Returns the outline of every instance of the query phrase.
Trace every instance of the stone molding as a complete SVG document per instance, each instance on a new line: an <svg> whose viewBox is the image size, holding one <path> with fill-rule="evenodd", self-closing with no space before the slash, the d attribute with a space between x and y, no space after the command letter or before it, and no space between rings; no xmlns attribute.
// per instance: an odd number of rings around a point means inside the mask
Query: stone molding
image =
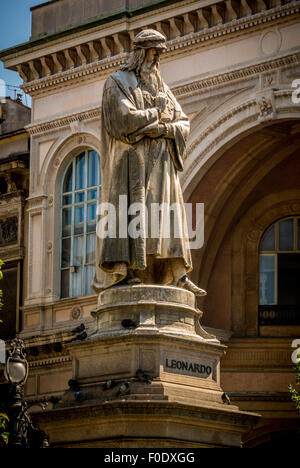
<svg viewBox="0 0 300 468"><path fill-rule="evenodd" d="M27 210L31 215L32 216L41 214L43 210L47 209L47 203L48 195L42 194L43 195L32 196L27 199L29 206Z"/></svg>
<svg viewBox="0 0 300 468"><path fill-rule="evenodd" d="M32 136L43 134L63 128L69 127L73 124L78 122L94 120L94 119L98 120L101 119L101 106L96 106L79 112L76 112L52 119L28 125L26 127L27 132Z"/></svg>
<svg viewBox="0 0 300 468"><path fill-rule="evenodd" d="M193 421L198 417L200 412L201 419L213 421L217 414L220 420L220 410L207 406L200 407L182 404L175 402L151 402L151 406L148 401L139 401L135 402L125 401L109 401L97 405L76 407L76 411L71 407L67 408L63 411L59 408L51 411L38 414L38 421L43 423L50 427L52 422L56 427L59 421L64 423L67 427L76 419L84 417L87 422L90 419L101 418L115 414L119 415L124 414L127 418L132 415L140 416L140 414L153 416L162 415L165 421L175 412L177 419L179 410L181 418L185 417ZM223 424L233 424L236 428L237 422L237 411L232 410L225 404L222 413L224 420ZM258 415L250 412L241 412L244 418L245 426L248 424L252 425L258 420Z"/></svg>
<svg viewBox="0 0 300 468"><path fill-rule="evenodd" d="M235 136L265 121L280 121L281 118L285 118L292 115L293 118L300 117L300 107L293 104L291 100L292 89L284 89L280 90L268 89L255 92L238 105L236 105L222 114L218 111L217 116L213 122L205 128L198 134L197 138L193 140L187 148L185 162L185 170L181 177L182 188L188 198L191 194L194 187L192 182L203 165L209 158L212 153L216 153L217 149ZM267 106L264 105L264 99L266 100Z"/></svg>
<svg viewBox="0 0 300 468"><path fill-rule="evenodd" d="M299 13L299 0L295 0L285 5L281 5L281 0L277 0L277 6L269 9L263 0L255 0L256 6L252 6L247 0L242 0L238 3L228 0L224 3L217 2L204 8L197 6L195 10L151 24L151 18L144 17L144 26L153 27L165 34L167 38L167 46L166 57L185 49L205 44L210 40L224 41L225 36L259 27L269 22L274 22ZM53 53L45 51L45 56L41 56L22 62L22 55L17 63L9 68L17 70L24 82L23 88L25 92L32 95L44 92L51 88L64 87L79 79L86 79L97 74L106 74L122 64L125 60L131 48L133 36L141 29L140 25L138 28L121 31L106 37L84 43Z"/></svg>
<svg viewBox="0 0 300 468"><path fill-rule="evenodd" d="M171 89L175 96L187 98L188 97L198 95L202 92L218 87L225 86L234 82L252 79L256 79L261 74L273 72L291 66L296 66L300 64L300 53L295 53L275 58L267 59L266 58L261 62L237 68L228 72L220 73L186 84L174 87Z"/></svg>
<svg viewBox="0 0 300 468"><path fill-rule="evenodd" d="M275 59L265 60L259 63L239 68L220 74L209 77L190 83L172 88L173 93L179 98L187 98L191 96L199 95L204 92L226 86L234 82L252 79L255 79L262 74L268 73L300 64L300 53L296 53L280 57ZM35 136L48 133L59 129L71 127L71 133L76 132L76 125L79 128L81 122L96 120L101 120L101 106L95 106L90 108L68 114L40 122L38 122L25 126L26 130L31 136ZM187 154L192 152L203 138L231 116L253 105L258 105L261 110L260 114L262 115L264 106L263 103L259 106L258 99L254 99L235 108L235 110L229 112L227 116L224 116L209 127L188 147ZM261 100L265 98L262 94ZM276 116L274 112L273 118Z"/></svg>
<svg viewBox="0 0 300 468"><path fill-rule="evenodd" d="M63 365L66 363L72 362L72 357L69 355L64 355L62 356L56 357L52 357L41 359L34 360L30 359L28 360L29 366L31 369L36 368L47 366L52 366Z"/></svg>
<svg viewBox="0 0 300 468"><path fill-rule="evenodd" d="M290 372L293 364L291 360L292 351L290 338L252 338L244 339L232 338L228 344L226 354L223 358L222 363L222 370L226 372L232 369L237 372L247 369L257 370L264 369L264 372L268 370L278 371L278 368Z"/></svg>

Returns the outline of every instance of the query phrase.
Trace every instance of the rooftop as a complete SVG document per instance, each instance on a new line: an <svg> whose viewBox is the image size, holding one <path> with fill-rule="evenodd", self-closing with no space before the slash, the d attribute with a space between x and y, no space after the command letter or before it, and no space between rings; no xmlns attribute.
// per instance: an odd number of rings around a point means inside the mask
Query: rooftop
<svg viewBox="0 0 300 468"><path fill-rule="evenodd" d="M182 2L182 0L51 0L40 4L31 8L32 16L32 24L30 41L0 51L0 58L8 56L71 34L120 19L124 18L128 18L140 15L152 10L162 8L169 5Z"/></svg>

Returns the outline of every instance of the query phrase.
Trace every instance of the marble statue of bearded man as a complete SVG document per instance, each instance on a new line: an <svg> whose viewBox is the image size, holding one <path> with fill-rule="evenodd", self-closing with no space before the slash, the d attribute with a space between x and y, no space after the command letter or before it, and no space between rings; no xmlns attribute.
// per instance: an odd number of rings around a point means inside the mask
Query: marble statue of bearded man
<svg viewBox="0 0 300 468"><path fill-rule="evenodd" d="M164 83L160 74L159 59L161 53L166 46L164 36L157 31L149 29L141 31L134 39L134 49L127 63L120 69L110 75L104 86L102 105L102 126L100 158L102 181L100 206L113 205L116 222L115 229L105 231L107 211L98 212L96 262L96 272L92 287L97 293L109 287L116 285L138 283L182 286L199 295L207 294L187 279L187 273L193 270L186 226L184 205L178 172L183 170L183 156L189 132L189 122L168 86ZM130 222L136 223L137 216L139 232L130 234ZM175 210L170 209L168 217L166 208L176 206ZM124 215L128 223L124 232Z"/></svg>

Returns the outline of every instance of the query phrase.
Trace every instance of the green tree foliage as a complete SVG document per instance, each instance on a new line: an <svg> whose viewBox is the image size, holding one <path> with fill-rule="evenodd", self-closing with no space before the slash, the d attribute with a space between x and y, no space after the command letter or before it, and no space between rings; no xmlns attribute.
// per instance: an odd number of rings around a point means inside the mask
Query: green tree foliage
<svg viewBox="0 0 300 468"><path fill-rule="evenodd" d="M4 413L0 413L0 447L1 447L5 446L8 442L9 433L6 430L9 420L7 415Z"/></svg>
<svg viewBox="0 0 300 468"><path fill-rule="evenodd" d="M300 362L298 362L295 367L296 373L297 373L296 378L296 385L298 389L298 390L295 388L290 384L288 387L290 394L291 398L297 409L300 415L300 369Z"/></svg>

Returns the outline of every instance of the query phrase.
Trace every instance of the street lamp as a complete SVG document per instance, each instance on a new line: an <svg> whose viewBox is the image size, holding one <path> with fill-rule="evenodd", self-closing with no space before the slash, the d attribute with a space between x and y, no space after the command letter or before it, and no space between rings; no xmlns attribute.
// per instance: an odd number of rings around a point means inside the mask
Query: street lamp
<svg viewBox="0 0 300 468"><path fill-rule="evenodd" d="M19 339L16 339L11 342L13 349L9 351L9 356L6 362L5 373L6 378L10 384L23 387L26 382L28 375L28 363L26 357L25 348L23 344L23 341Z"/></svg>
<svg viewBox="0 0 300 468"><path fill-rule="evenodd" d="M39 406L44 410L47 403L36 402L30 403L24 402L24 388L28 375L28 363L26 359L26 354L24 344L21 339L17 338L11 341L11 348L5 367L4 374L9 384L9 401L6 409L9 419L9 429L8 427L9 436L8 447L29 448L47 448L49 445L48 436L36 426L32 422L27 410L33 406Z"/></svg>

